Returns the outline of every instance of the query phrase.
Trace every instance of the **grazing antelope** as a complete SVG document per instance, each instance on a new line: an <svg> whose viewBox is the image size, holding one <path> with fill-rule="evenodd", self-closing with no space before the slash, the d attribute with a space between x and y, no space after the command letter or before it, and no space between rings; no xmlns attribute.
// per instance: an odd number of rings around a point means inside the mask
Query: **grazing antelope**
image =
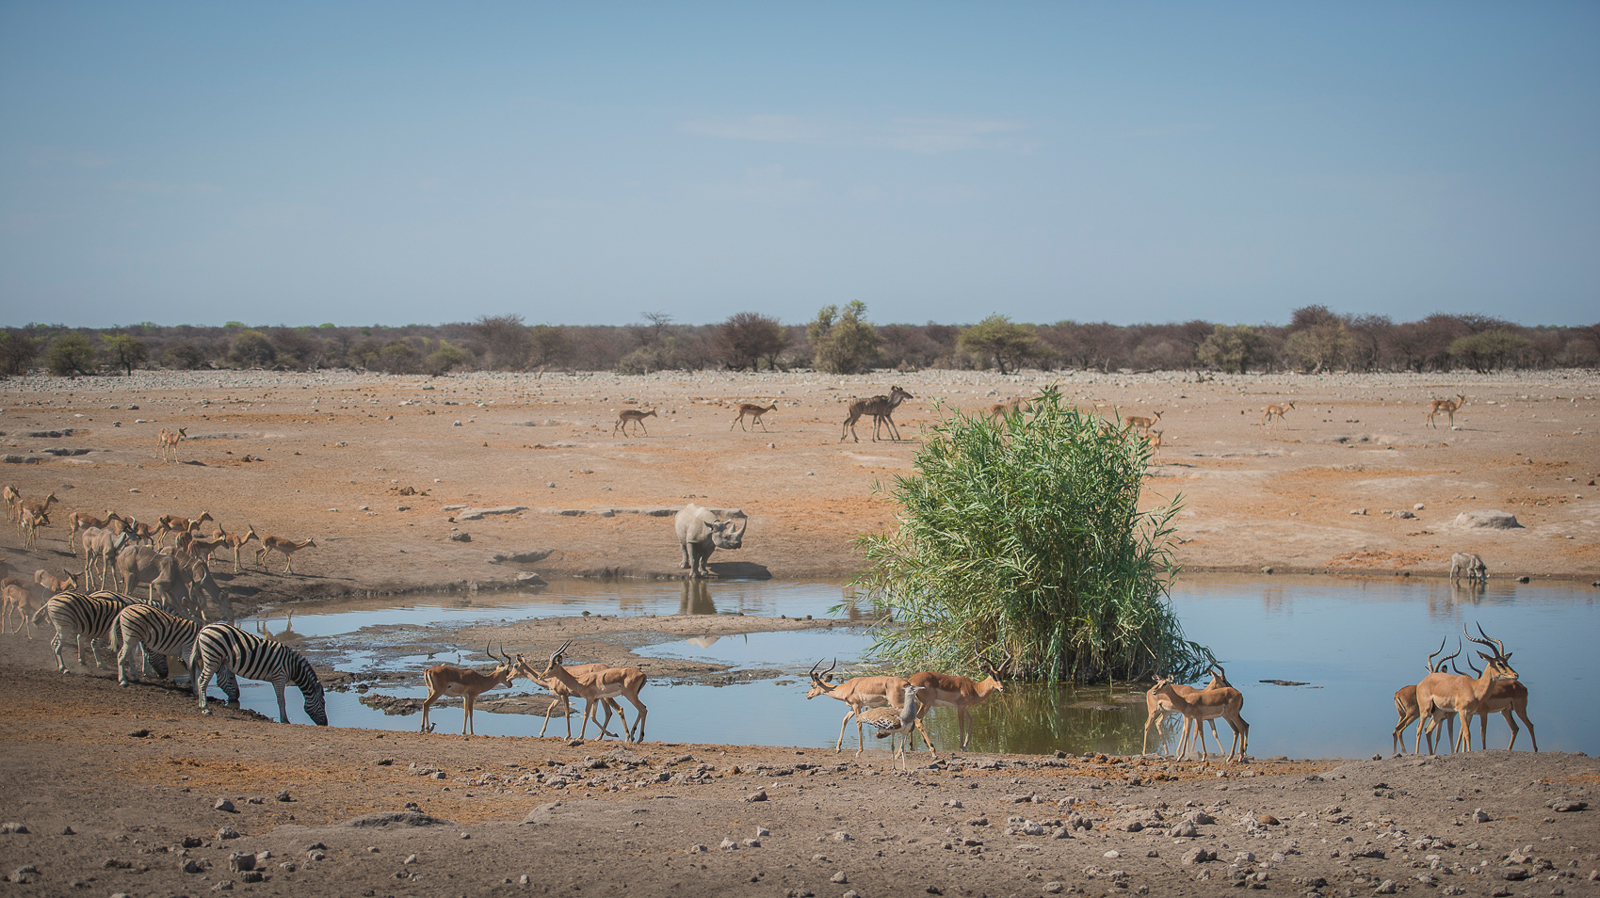
<svg viewBox="0 0 1600 898"><path fill-rule="evenodd" d="M658 415L655 410L643 411L632 409L625 409L618 413L618 418L613 430L614 437L620 429L623 436L628 434L627 428L630 423L637 424L639 429L647 436L648 432L643 422L644 418Z"/></svg>
<svg viewBox="0 0 1600 898"><path fill-rule="evenodd" d="M958 715L958 731L961 737L960 750L966 751L970 738L971 722L970 710L992 694L1004 691L1003 685L992 672L981 682L975 682L966 677L927 671L923 671L912 675L909 679L910 683L923 689L921 694L925 713L927 708L940 707L956 708ZM929 739L930 754L934 747Z"/></svg>
<svg viewBox="0 0 1600 898"><path fill-rule="evenodd" d="M734 423L747 430L744 425L744 420L746 416L752 417L754 423L760 425L764 431L770 432L762 420L763 415L776 410L777 405L775 401L771 406L762 406L758 404L741 403L738 408L738 417ZM730 432L734 425L730 424Z"/></svg>
<svg viewBox="0 0 1600 898"><path fill-rule="evenodd" d="M1429 674L1417 686L1417 701L1419 714L1422 719L1417 728L1414 753L1419 753L1424 730L1430 734L1436 731L1439 720L1452 713L1459 717L1460 729L1452 744L1452 752L1459 750L1471 752L1469 718L1476 714L1497 680L1517 680L1518 674L1509 664L1510 653L1505 651L1500 641L1486 635L1479 624L1482 640L1463 631L1469 640L1494 649L1494 654L1478 653L1487 663L1477 678L1438 672Z"/></svg>
<svg viewBox="0 0 1600 898"><path fill-rule="evenodd" d="M261 538L262 548L257 551L257 563L266 569L266 556L270 553L275 551L283 555L286 560L285 574L292 574L292 554L304 548L316 546L313 539L309 538L298 542L270 535Z"/></svg>
<svg viewBox="0 0 1600 898"><path fill-rule="evenodd" d="M1394 693L1394 702L1399 719L1392 732L1393 750L1396 756L1403 754L1403 744L1402 733L1411 723L1417 721L1420 716L1416 698L1417 687L1414 683L1402 687ZM1428 673L1443 672L1446 664L1459 655L1461 650L1459 645L1456 653L1442 658L1436 663L1433 659L1442 652L1446 642L1442 638L1440 648L1428 656L1427 667ZM1446 720L1452 742L1455 736L1455 717L1446 716ZM1434 748L1434 733L1429 732L1428 739L1431 754Z"/></svg>
<svg viewBox="0 0 1600 898"><path fill-rule="evenodd" d="M497 686L510 686L517 673L515 661L502 653L497 657L486 644L486 652L498 665L488 674L443 664L431 666L423 673L428 695L422 707L421 732L429 733L433 730L428 721L430 706L440 698L446 696L463 698L465 714L463 728L463 736L475 734L473 723L474 704L478 695Z"/></svg>
<svg viewBox="0 0 1600 898"><path fill-rule="evenodd" d="M1291 401L1283 405L1268 405L1264 407L1260 423L1263 427L1270 422L1275 428L1278 421L1282 420L1287 411L1295 408L1295 402Z"/></svg>
<svg viewBox="0 0 1600 898"><path fill-rule="evenodd" d="M22 510L20 522L24 536L24 548L33 548L36 543L38 529L49 524L49 519L44 506L31 506L25 505Z"/></svg>
<svg viewBox="0 0 1600 898"><path fill-rule="evenodd" d="M34 617L39 611L32 592L26 585L11 578L6 578L4 582L0 582L0 622L0 632L5 632L5 626L11 615L15 612L19 619L16 627L8 632L14 634L26 628L26 635L31 640L33 636Z"/></svg>
<svg viewBox="0 0 1600 898"><path fill-rule="evenodd" d="M910 741L915 730L921 708L918 697L923 690L908 683L905 687L900 711L896 713L891 707L878 707L865 710L860 717L876 730L875 738L891 738L891 747L895 749L895 758L905 770L910 749ZM903 736L902 744L896 748L893 738L896 734Z"/></svg>
<svg viewBox="0 0 1600 898"><path fill-rule="evenodd" d="M76 589L77 585L75 575L64 569L65 578L59 578L42 569L36 569L33 580L44 589L48 594L52 595Z"/></svg>
<svg viewBox="0 0 1600 898"><path fill-rule="evenodd" d="M1146 442L1152 449L1155 457L1159 457L1164 440L1164 431L1149 431L1145 438Z"/></svg>
<svg viewBox="0 0 1600 898"><path fill-rule="evenodd" d="M158 451L156 456L166 461L176 461L176 447L186 436L186 428L180 428L175 432L163 427L158 434Z"/></svg>
<svg viewBox="0 0 1600 898"><path fill-rule="evenodd" d="M1454 412L1460 409L1465 403L1465 394L1457 394L1457 398L1453 400L1434 400L1430 401L1430 408L1424 423L1436 428L1435 416L1442 411L1448 416L1449 425L1453 427L1453 418Z"/></svg>
<svg viewBox="0 0 1600 898"><path fill-rule="evenodd" d="M643 672L633 668L608 668L576 677L561 664L563 654L572 642L570 638L550 656L544 671L536 676L532 672L532 667L519 655L517 659L518 668L531 679L540 680L557 679L574 695L586 699L585 714L579 737L584 738L588 720L593 718L600 727L602 740L608 731L596 715L597 708L606 708L609 723L610 707L602 700L619 696L627 699L637 710L635 724L638 733L628 723L619 706L617 712L630 741L637 743L643 740L648 709L639 698L639 692L648 680Z"/></svg>
<svg viewBox="0 0 1600 898"><path fill-rule="evenodd" d="M1468 580L1487 580L1486 565L1479 555L1471 553L1453 553L1450 572L1450 580L1456 580L1464 571Z"/></svg>
<svg viewBox="0 0 1600 898"><path fill-rule="evenodd" d="M889 395L878 395L865 399L859 399L852 402L848 409L848 416L844 423L841 435L842 442L846 431L859 443L859 439L855 431L855 424L864 415L871 415L873 419L873 440L878 441L880 425L887 425L894 441L900 440L897 428L892 420L892 414L896 407L904 401L915 397L898 386L893 386Z"/></svg>
<svg viewBox="0 0 1600 898"><path fill-rule="evenodd" d="M809 672L812 685L806 695L807 700L822 695L843 701L851 708L842 720L835 753L842 751L842 739L848 722L854 718L858 724L858 758L864 748L864 711L873 707L896 706L903 701L905 687L912 685L908 679L892 676L876 676L856 677L834 685L828 677L838 664L836 658L833 665L819 673L820 659ZM932 754L934 750L933 744L919 715L916 727L921 730Z"/></svg>
<svg viewBox="0 0 1600 898"><path fill-rule="evenodd" d="M1186 696L1177 692L1170 680L1163 678L1153 687L1157 693L1165 696L1177 711L1185 716L1185 728L1178 754L1180 758L1186 756L1190 743L1191 726L1194 733L1201 734L1201 722L1219 717L1227 721L1235 734L1227 759L1242 761L1246 758L1249 726L1240 715L1243 702L1242 693L1230 686L1209 687ZM1207 757L1202 733L1198 739L1202 759Z"/></svg>
<svg viewBox="0 0 1600 898"><path fill-rule="evenodd" d="M193 559L209 562L211 556L215 551L227 547L228 543L227 534L219 528L219 532L210 538L198 537L192 531L179 536L178 548L187 553Z"/></svg>
<svg viewBox="0 0 1600 898"><path fill-rule="evenodd" d="M1134 416L1127 416L1122 419L1122 426L1130 428L1136 428L1144 434L1148 434L1152 426L1161 418L1162 412L1158 411L1154 413L1154 417Z"/></svg>

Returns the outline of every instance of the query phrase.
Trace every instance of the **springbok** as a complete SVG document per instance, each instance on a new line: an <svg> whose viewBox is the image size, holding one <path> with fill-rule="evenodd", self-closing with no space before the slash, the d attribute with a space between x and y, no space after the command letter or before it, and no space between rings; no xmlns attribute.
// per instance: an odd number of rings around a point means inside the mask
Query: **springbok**
<svg viewBox="0 0 1600 898"><path fill-rule="evenodd" d="M730 424L730 432L735 424L746 430L744 420L747 415L752 418L753 423L760 425L765 432L770 432L762 420L764 414L775 411L778 403L774 402L771 406L762 406L758 404L742 403L738 406L738 416L733 424Z"/></svg>
<svg viewBox="0 0 1600 898"><path fill-rule="evenodd" d="M443 696L462 697L464 705L463 736L475 735L473 724L474 703L478 695L497 686L510 686L517 673L515 661L503 653L497 655L486 645L486 654L497 662L495 669L487 674L443 664L434 665L424 671L424 680L429 693L422 707L422 721L420 731L426 733L433 732L428 720L430 706Z"/></svg>
<svg viewBox="0 0 1600 898"><path fill-rule="evenodd" d="M893 386L889 395L880 395L853 401L848 408L848 416L844 423L841 438L842 442L846 431L859 443L859 439L855 431L855 424L864 415L873 416L873 441L879 440L879 427L886 424L894 442L900 440L897 428L892 420L892 414L896 407L904 401L915 397L898 386Z"/></svg>

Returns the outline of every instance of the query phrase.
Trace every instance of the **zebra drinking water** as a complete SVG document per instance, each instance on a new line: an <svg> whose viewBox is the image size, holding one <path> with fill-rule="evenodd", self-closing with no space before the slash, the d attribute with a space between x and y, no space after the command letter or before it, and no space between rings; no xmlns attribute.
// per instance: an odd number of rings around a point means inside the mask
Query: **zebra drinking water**
<svg viewBox="0 0 1600 898"><path fill-rule="evenodd" d="M320 727L328 724L323 688L311 665L295 651L279 643L259 637L227 624L214 623L201 628L195 637L190 663L200 710L205 714L211 714L207 704L206 689L212 676L228 668L238 677L269 681L275 688L281 722L289 723L284 694L286 685L292 681L304 696L306 713Z"/></svg>
<svg viewBox="0 0 1600 898"><path fill-rule="evenodd" d="M152 605L133 604L121 609L111 630L111 647L117 652L119 681L122 686L129 686L134 653L142 646L145 660L162 679L168 676L166 655L188 660L192 655L193 645L200 627L199 623L177 616ZM239 702L239 688L231 670L225 667L216 672L217 681L231 703ZM132 679L139 679L146 664L141 663Z"/></svg>

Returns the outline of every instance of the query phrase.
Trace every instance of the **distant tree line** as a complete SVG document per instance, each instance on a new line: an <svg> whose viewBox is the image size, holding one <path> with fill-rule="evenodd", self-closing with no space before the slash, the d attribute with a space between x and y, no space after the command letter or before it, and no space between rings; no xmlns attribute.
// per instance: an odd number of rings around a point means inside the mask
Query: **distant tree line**
<svg viewBox="0 0 1600 898"><path fill-rule="evenodd" d="M1600 324L1578 327L1526 327L1488 316L1436 314L1418 321L1397 323L1385 316L1344 316L1317 304L1294 310L1287 326L1214 324L1206 321L1121 326L1104 323L1023 324L997 314L971 325L870 323L863 302L824 306L806 325L786 325L766 315L743 311L718 324L692 325L674 322L666 313L645 313L638 324L623 326L528 325L519 314L486 316L469 323L368 327L316 326L163 326L150 323L96 329L34 324L0 329L0 376L21 375L40 368L63 377L129 373L136 369L336 369L434 375L463 370L536 371L782 370L809 368L844 374L881 369L1050 370L1275 372L1479 371L1592 367L1600 365Z"/></svg>

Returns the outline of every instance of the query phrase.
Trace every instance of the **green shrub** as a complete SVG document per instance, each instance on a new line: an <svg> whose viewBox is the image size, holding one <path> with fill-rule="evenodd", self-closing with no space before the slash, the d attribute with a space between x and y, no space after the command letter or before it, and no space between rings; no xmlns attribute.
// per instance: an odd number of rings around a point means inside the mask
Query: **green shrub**
<svg viewBox="0 0 1600 898"><path fill-rule="evenodd" d="M869 567L853 584L891 619L878 629L874 652L903 670L992 671L1020 680L1095 682L1170 674L1183 681L1202 667L1201 647L1185 639L1166 595L1176 571L1167 542L1180 501L1141 512L1137 504L1151 451L1144 440L1061 403L1059 394L1050 390L1034 401L1034 414L1014 413L999 423L957 413L942 420L915 459L917 474L895 478L892 494L902 508L897 532L859 537Z"/></svg>

